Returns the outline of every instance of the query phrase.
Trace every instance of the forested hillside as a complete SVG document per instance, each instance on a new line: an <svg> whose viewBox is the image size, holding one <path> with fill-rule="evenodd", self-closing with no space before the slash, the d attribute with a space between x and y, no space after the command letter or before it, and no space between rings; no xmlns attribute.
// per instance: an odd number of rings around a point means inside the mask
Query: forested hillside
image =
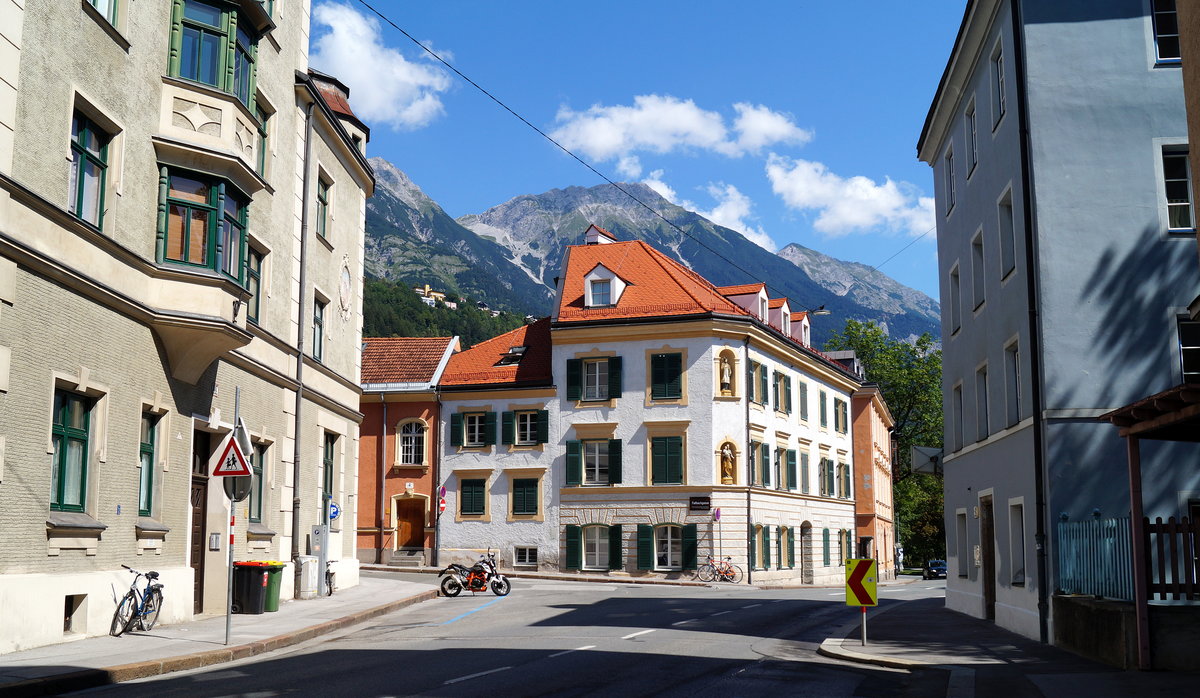
<svg viewBox="0 0 1200 698"><path fill-rule="evenodd" d="M460 302L457 309L451 309L439 303L436 307L427 306L407 285L400 285L381 280L367 278L364 283L364 337L386 337L399 336L422 337L441 337L460 336L463 350L482 341L519 327L525 320L521 316L503 312L494 318L489 311L477 308L473 301Z"/></svg>

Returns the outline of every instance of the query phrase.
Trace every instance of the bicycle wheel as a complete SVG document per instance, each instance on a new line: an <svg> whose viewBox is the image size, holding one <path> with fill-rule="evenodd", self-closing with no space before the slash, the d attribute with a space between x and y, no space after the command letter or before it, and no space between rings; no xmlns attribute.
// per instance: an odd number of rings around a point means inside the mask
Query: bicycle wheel
<svg viewBox="0 0 1200 698"><path fill-rule="evenodd" d="M147 599L142 613L140 616L140 626L143 631L150 631L155 625L160 612L163 599L161 589L152 589Z"/></svg>
<svg viewBox="0 0 1200 698"><path fill-rule="evenodd" d="M744 576L742 569L738 566L734 564L730 564L726 579L732 583L740 583Z"/></svg>
<svg viewBox="0 0 1200 698"><path fill-rule="evenodd" d="M117 637L127 630L133 617L137 601L134 592L131 590L123 597L116 607L110 627L110 635Z"/></svg>
<svg viewBox="0 0 1200 698"><path fill-rule="evenodd" d="M698 568L696 572L696 577L703 582L712 582L716 575L716 571L712 565L706 563Z"/></svg>

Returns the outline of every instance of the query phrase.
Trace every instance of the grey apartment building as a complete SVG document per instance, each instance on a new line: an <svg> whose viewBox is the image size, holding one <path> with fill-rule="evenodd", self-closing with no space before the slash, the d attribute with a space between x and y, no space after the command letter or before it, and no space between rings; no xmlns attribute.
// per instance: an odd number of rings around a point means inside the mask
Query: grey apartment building
<svg viewBox="0 0 1200 698"><path fill-rule="evenodd" d="M330 503L340 503L344 522L355 519L364 206L374 181L363 151L369 132L348 107L348 90L335 79L308 69L309 3L244 0L164 0L159 2L0 0L0 531L0 653L107 632L116 600L132 579L121 565L159 572L166 588L161 623L224 611L229 533L233 533L234 559L291 559L312 551L312 528L329 519ZM232 507L208 463L213 450L234 427L235 395L250 436L251 496ZM335 519L325 549L345 586L357 580L353 530L342 534ZM298 593L290 568L284 575L283 597Z"/></svg>
<svg viewBox="0 0 1200 698"><path fill-rule="evenodd" d="M1183 382L1180 339L1192 333L1187 307L1198 287L1187 136L1174 2L1135 0L1048 3L1016 0L971 0L918 142L918 156L934 169L944 350L945 508L949 570L946 606L1035 638L1051 639L1059 523L1131 515L1125 442L1100 415ZM1199 453L1194 445L1148 441L1141 446L1146 515L1179 516L1200 499L1194 471Z"/></svg>

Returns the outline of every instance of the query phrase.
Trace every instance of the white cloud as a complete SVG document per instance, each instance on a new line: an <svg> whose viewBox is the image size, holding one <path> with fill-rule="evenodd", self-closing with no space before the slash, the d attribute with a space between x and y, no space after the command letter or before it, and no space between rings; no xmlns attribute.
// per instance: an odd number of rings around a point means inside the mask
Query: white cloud
<svg viewBox="0 0 1200 698"><path fill-rule="evenodd" d="M618 161L616 166L619 174L623 177L629 179L636 179L642 174L642 167L639 158L635 155L624 155Z"/></svg>
<svg viewBox="0 0 1200 698"><path fill-rule="evenodd" d="M451 88L451 78L439 68L409 60L397 50L384 45L378 21L341 4L323 3L314 7L313 18L316 24L326 29L312 40L311 61L315 67L336 77L350 87L352 109L365 121L385 124L397 130L411 130L425 126L445 112L439 94Z"/></svg>
<svg viewBox="0 0 1200 698"><path fill-rule="evenodd" d="M668 201L677 205L681 205L678 199L676 191L671 187L662 179L664 172L661 168L651 172L647 178L641 181Z"/></svg>
<svg viewBox="0 0 1200 698"><path fill-rule="evenodd" d="M788 158L771 153L765 169L774 191L790 208L817 211L817 216L813 228L833 237L881 228L919 236L934 225L932 198L919 196L910 192L911 187L897 183L887 177L881 184L862 176L844 178L832 172L822 163Z"/></svg>
<svg viewBox="0 0 1200 698"><path fill-rule="evenodd" d="M705 189L718 203L709 211L696 210L697 213L717 224L735 230L752 242L772 252L776 251L777 245L761 226L756 227L750 224L747 219L752 218L751 213L753 203L750 198L741 192L733 185L721 182L709 184Z"/></svg>
<svg viewBox="0 0 1200 698"><path fill-rule="evenodd" d="M738 116L734 119L733 129L739 134L737 142L740 149L750 152L756 152L765 147L780 143L805 144L811 140L812 133L793 124L790 115L775 112L762 105L753 105L746 103L738 103L733 106Z"/></svg>
<svg viewBox="0 0 1200 698"><path fill-rule="evenodd" d="M741 103L733 105L737 115L733 121L734 139L723 115L717 112L702 109L691 100L683 100L667 95L643 95L634 97L632 105L595 105L583 112L561 107L556 117L559 125L550 135L562 145L597 161L623 160L637 152L664 154L677 151L702 150L737 157L773 144L805 142L811 138L810 133L795 126L788 115L772 111L764 106Z"/></svg>

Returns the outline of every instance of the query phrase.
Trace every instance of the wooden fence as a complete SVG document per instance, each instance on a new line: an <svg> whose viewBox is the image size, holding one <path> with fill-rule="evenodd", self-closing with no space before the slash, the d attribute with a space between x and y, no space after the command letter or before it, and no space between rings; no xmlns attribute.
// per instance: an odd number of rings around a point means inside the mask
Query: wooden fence
<svg viewBox="0 0 1200 698"><path fill-rule="evenodd" d="M1200 582L1197 578L1197 562L1200 558L1200 519L1181 518L1178 522L1172 516L1164 523L1160 516L1152 523L1145 518L1145 530L1147 593L1148 600L1200 600Z"/></svg>

